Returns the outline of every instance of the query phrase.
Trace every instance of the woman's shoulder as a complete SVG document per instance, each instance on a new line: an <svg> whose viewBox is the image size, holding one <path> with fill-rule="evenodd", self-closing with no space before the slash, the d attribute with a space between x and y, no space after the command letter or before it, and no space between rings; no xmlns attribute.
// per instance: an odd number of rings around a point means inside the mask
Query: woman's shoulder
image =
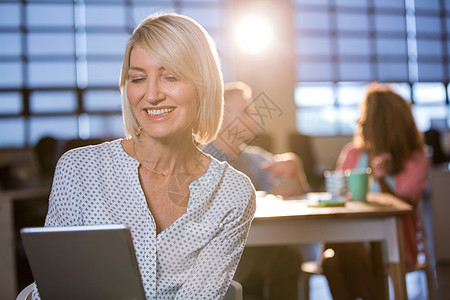
<svg viewBox="0 0 450 300"><path fill-rule="evenodd" d="M103 159L109 159L116 152L120 151L121 146L120 139L116 139L118 140L109 141L94 145L90 145L76 148L70 150L64 153L59 160L59 164L63 164L67 163L74 164L87 164L91 163L96 160Z"/></svg>
<svg viewBox="0 0 450 300"><path fill-rule="evenodd" d="M348 142L342 149L338 159L336 168L340 170L350 169L354 168L359 158L363 152L363 149L359 148L356 147L353 142Z"/></svg>
<svg viewBox="0 0 450 300"><path fill-rule="evenodd" d="M363 151L363 149L361 148L356 147L354 143L352 142L348 142L350 143L345 144L342 150L342 153L346 153L348 155L360 155Z"/></svg>
<svg viewBox="0 0 450 300"><path fill-rule="evenodd" d="M228 185L237 186L241 188L249 191L253 191L254 189L253 185L251 181L247 175L238 170L233 167L226 161L220 161L210 155L211 159L211 168L214 169L217 174L221 173L220 174L222 185Z"/></svg>
<svg viewBox="0 0 450 300"><path fill-rule="evenodd" d="M221 199L222 204L230 208L237 208L236 211L245 212L245 216L252 218L256 209L256 194L255 189L249 177L240 171L234 168L226 162L220 162L224 164L224 171L219 190L217 192L217 199Z"/></svg>

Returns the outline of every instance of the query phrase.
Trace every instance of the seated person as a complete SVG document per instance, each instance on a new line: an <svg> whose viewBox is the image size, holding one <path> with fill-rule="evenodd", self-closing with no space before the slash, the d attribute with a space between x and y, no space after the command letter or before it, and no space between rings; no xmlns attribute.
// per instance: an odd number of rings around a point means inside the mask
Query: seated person
<svg viewBox="0 0 450 300"><path fill-rule="evenodd" d="M303 195L309 190L309 185L303 169L303 165L299 157L295 154L291 152L275 155L259 147L245 144L256 137L256 124L247 110L251 110L250 101L252 93L251 88L246 84L242 82L225 83L224 92L224 112L223 121L217 137L213 142L208 144L204 147L204 151L212 155L220 160L228 161L231 165L245 174L250 178L255 187L255 189L288 197Z"/></svg>
<svg viewBox="0 0 450 300"><path fill-rule="evenodd" d="M376 84L372 84L369 88L361 107L361 113L353 142L344 148L338 160L337 169L341 170L371 167L373 180L371 191L389 193L394 195L413 206L414 214L403 216L402 223L406 267L415 266L419 254L417 206L422 197L427 184L429 167L422 135L417 128L409 104L400 96L392 91L389 87ZM362 243L348 243L346 244L326 244L322 265L334 299L354 299L358 297L365 299L374 299L377 292L375 286L369 254Z"/></svg>
<svg viewBox="0 0 450 300"><path fill-rule="evenodd" d="M255 192L250 180L240 172L202 152L195 143L208 143L216 136L222 116L223 98L223 86L218 57L212 39L200 25L189 17L174 14L150 15L133 32L126 46L120 78L120 86L126 138L68 151L59 159L54 176L45 227L111 224L125 224L130 228L143 285L147 299L222 299L226 293L241 256L255 210ZM40 299L37 286L33 293L33 300Z"/></svg>
<svg viewBox="0 0 450 300"><path fill-rule="evenodd" d="M286 153L274 155L258 147L246 145L245 141L253 139L256 125L246 110L250 104L251 90L249 86L241 82L225 83L224 94L224 118L217 138L211 143L207 144L203 150L221 160L226 160L234 167L249 176L256 189L285 196L296 196L303 195L309 188L308 182L304 173L301 160L294 153ZM234 279L243 285L244 299L298 299L298 281L300 273L301 253L297 246L272 246L270 247L246 247L235 275ZM240 136L234 136L236 132L240 132ZM239 128L232 128L233 124Z"/></svg>

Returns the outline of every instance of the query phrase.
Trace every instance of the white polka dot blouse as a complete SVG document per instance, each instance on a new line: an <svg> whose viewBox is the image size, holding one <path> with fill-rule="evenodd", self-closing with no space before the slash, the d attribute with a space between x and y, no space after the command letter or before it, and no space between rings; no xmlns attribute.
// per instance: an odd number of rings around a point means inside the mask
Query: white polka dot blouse
<svg viewBox="0 0 450 300"><path fill-rule="evenodd" d="M138 172L139 162L126 154L119 139L98 145L74 149L64 154L58 162L54 177L45 226L65 226L111 224L124 224L130 228L142 279L147 299L221 299L225 294L239 262L256 207L254 189L248 177L232 168L225 162L219 162L211 156L211 162L205 174L189 185L190 193L187 211L170 226L160 233L156 235L156 226L139 181ZM34 300L41 299L36 287L32 295Z"/></svg>

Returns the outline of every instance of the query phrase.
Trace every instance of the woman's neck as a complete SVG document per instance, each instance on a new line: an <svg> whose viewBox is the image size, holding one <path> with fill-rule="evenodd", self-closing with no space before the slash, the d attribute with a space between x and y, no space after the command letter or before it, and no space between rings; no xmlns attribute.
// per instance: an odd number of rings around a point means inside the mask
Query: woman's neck
<svg viewBox="0 0 450 300"><path fill-rule="evenodd" d="M203 171L207 168L205 159L206 157L194 144L193 140L191 138L169 139L157 139L149 137L141 136L136 141L130 140L131 146L131 156L140 162L143 167L157 174L163 175L163 176L189 173L191 174Z"/></svg>

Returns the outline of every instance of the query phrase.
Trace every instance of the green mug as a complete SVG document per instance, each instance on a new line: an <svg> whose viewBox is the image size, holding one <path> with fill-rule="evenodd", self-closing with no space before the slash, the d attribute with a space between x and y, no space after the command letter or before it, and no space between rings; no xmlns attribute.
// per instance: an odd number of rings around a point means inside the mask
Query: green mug
<svg viewBox="0 0 450 300"><path fill-rule="evenodd" d="M368 192L369 175L372 169L368 168L366 169L362 169L346 170L345 175L347 179L348 188L351 195L353 201L367 201L366 197Z"/></svg>

